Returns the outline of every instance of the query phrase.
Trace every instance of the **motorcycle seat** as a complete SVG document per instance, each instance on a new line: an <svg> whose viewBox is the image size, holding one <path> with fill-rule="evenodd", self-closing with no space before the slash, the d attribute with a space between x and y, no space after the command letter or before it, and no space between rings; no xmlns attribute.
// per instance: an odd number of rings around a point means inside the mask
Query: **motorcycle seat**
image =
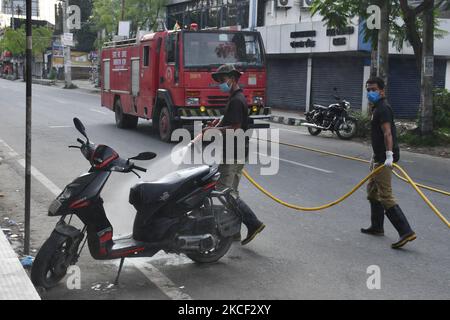
<svg viewBox="0 0 450 320"><path fill-rule="evenodd" d="M325 106L324 106L316 104L314 105L314 109L322 110L326 110L330 108Z"/></svg>
<svg viewBox="0 0 450 320"><path fill-rule="evenodd" d="M167 201L178 190L186 183L196 180L198 180L206 176L210 173L210 166L200 166L202 167L197 167L180 170L169 174L158 180L151 182L142 182L137 184L130 189L129 202L137 208L160 201Z"/></svg>

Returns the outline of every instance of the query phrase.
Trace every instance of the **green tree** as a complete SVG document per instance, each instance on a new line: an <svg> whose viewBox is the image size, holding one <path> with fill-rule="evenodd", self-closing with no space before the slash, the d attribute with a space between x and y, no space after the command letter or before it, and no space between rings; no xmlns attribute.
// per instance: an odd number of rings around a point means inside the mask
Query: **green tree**
<svg viewBox="0 0 450 320"><path fill-rule="evenodd" d="M418 6L414 8L410 7L407 0L341 0L337 1L333 0L314 0L312 10L313 14L319 13L323 17L323 21L327 23L330 27L342 28L348 25L351 18L358 16L365 20L369 17L366 9L371 5L376 5L380 7L387 3L388 5L389 23L388 27L391 35L390 39L399 51L402 49L406 40L413 46L417 69L421 71L422 61L422 40L423 22L422 15L432 4L432 0L425 0ZM450 7L450 0L435 0L434 3L434 22L436 27L434 36L438 38L443 36L446 33L438 28L437 14L440 8L446 8ZM378 35L379 31L368 29L366 23L364 23L364 32L365 40L370 41L375 49L378 47Z"/></svg>
<svg viewBox="0 0 450 320"><path fill-rule="evenodd" d="M433 114L432 92L433 76L423 74L424 59L422 55L433 56L433 48L434 38L442 37L445 33L438 29L438 13L440 9L448 9L450 5L450 0L423 0L421 4L412 8L408 0L348 0L342 1L320 0L314 0L312 12L321 14L324 20L329 26L341 28L347 25L352 17L358 16L366 20L368 16L367 9L370 5L376 5L385 10L385 22L380 30L370 30L365 23L364 30L366 40L371 40L374 50L382 50L385 58L380 63L380 75L387 80L388 60L388 44L391 39L399 51L407 40L413 47L417 70L421 73L422 84L421 89L421 121L420 126L422 135L432 134L433 128L432 122Z"/></svg>
<svg viewBox="0 0 450 320"><path fill-rule="evenodd" d="M5 50L11 51L12 54L18 56L24 55L26 50L26 34L25 29L23 26L22 28L16 29L7 28L5 32L4 36L2 40L2 45ZM32 29L33 41L33 55L42 54L50 46L52 37L52 30L45 27L35 27Z"/></svg>
<svg viewBox="0 0 450 320"><path fill-rule="evenodd" d="M94 1L92 0L70 0L69 3L71 5L76 5L80 7L81 13L81 29L74 31L74 37L77 43L74 49L80 51L88 52L94 50L94 46L97 36L97 29L92 17Z"/></svg>
<svg viewBox="0 0 450 320"><path fill-rule="evenodd" d="M166 2L165 0L125 0L124 15L124 20L128 20L131 21L131 35L132 37L136 35L138 30L152 30L156 27L158 18L160 18ZM105 29L106 35L106 40L110 40L117 33L119 21L121 20L122 10L122 0L94 0L93 14L92 21L94 21L99 31Z"/></svg>
<svg viewBox="0 0 450 320"><path fill-rule="evenodd" d="M13 55L15 55L19 56L25 54L25 38L26 40L25 34L25 30L26 29L22 28L15 30L11 28L6 28L3 39L2 40L4 48L4 50L10 51Z"/></svg>
<svg viewBox="0 0 450 320"><path fill-rule="evenodd" d="M43 54L51 45L53 31L51 29L44 27L35 27L37 28L33 28L32 32L33 40L33 53L34 55Z"/></svg>

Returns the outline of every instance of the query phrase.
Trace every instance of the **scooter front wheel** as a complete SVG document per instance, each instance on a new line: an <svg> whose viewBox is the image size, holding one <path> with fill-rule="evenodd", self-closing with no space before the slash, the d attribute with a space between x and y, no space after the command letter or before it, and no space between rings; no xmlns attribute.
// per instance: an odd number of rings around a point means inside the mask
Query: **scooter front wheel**
<svg viewBox="0 0 450 320"><path fill-rule="evenodd" d="M31 271L31 280L36 287L42 287L46 289L49 289L56 286L64 277L71 262L72 254L71 256L73 242L71 238L62 235L54 231L49 238L44 243L38 253L33 263Z"/></svg>
<svg viewBox="0 0 450 320"><path fill-rule="evenodd" d="M189 253L186 254L190 259L197 263L205 264L208 263L212 263L216 262L222 258L229 250L233 242L233 237L219 237L218 242L215 248L211 250L203 252Z"/></svg>

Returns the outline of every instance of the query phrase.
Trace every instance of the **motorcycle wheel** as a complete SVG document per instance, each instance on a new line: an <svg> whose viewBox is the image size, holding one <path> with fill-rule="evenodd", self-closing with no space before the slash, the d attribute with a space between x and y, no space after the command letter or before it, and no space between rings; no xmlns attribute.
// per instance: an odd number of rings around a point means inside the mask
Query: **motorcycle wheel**
<svg viewBox="0 0 450 320"><path fill-rule="evenodd" d="M353 138L356 134L357 132L357 120L353 118L349 117L347 117L345 124L344 122L340 122L337 127L336 133L340 139L345 140L349 140ZM347 126L344 129L343 126Z"/></svg>
<svg viewBox="0 0 450 320"><path fill-rule="evenodd" d="M233 242L233 237L219 237L219 240L215 248L209 251L205 252L187 253L186 255L192 260L197 263L205 264L210 263L215 263L220 259L227 253L231 246Z"/></svg>
<svg viewBox="0 0 450 320"><path fill-rule="evenodd" d="M72 239L54 232L53 232L51 236L47 239L39 251L33 263L31 271L31 280L36 287L42 287L46 289L49 289L56 286L64 277L71 262L70 259L70 250L73 243Z"/></svg>
<svg viewBox="0 0 450 320"><path fill-rule="evenodd" d="M313 136L318 136L322 131L321 129L311 128L313 127L308 127L308 129L309 133Z"/></svg>

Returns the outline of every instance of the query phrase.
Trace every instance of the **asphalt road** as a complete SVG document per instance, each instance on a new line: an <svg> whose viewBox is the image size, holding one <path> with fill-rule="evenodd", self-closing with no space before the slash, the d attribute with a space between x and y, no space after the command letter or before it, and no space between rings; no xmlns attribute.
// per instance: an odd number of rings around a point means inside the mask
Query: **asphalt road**
<svg viewBox="0 0 450 320"><path fill-rule="evenodd" d="M63 281L61 285L43 294L43 299L166 299L177 298L208 299L450 299L450 231L432 212L409 185L394 179L395 195L419 238L404 249L397 251L390 249L390 243L397 239L397 233L386 219L386 236L374 238L360 233L359 229L369 225L369 209L364 190L360 190L342 204L318 213L298 212L281 206L264 196L244 179L241 185L241 195L267 225L265 231L246 247L234 244L229 253L218 263L211 265L196 265L186 258L161 253L152 258L126 263L119 287L111 287L117 267L117 262L100 262L93 260L86 249L79 263L81 274L81 290L69 290ZM173 146L161 142L151 132L151 123L141 120L137 129L129 131L116 128L113 113L99 106L100 96L77 90L67 90L51 87L33 86L33 166L58 187L62 188L74 178L88 169L88 165L78 152L66 148L79 136L71 123L75 115L84 122L93 141L111 146L123 156L131 156L143 151L152 151L158 153L158 158L145 164L149 172L143 175L143 180L154 180L175 169L168 161ZM287 202L308 206L320 205L336 199L348 191L369 172L364 164L301 150L280 146L280 169L276 176L259 176L260 166L248 165L248 170L262 185ZM15 161L24 155L25 91L24 83L0 80L0 138L17 152L17 157L4 152L5 161L17 178L9 183L23 186L23 168ZM128 189L139 180L133 175L114 174L103 193L107 213L117 234L130 234L134 217L133 207L128 204ZM310 137L305 129L272 124L272 128L279 128L281 141L298 144L368 159L371 154L370 147L361 143L341 141L331 135ZM403 152L401 164L416 181L450 191L450 160L419 154ZM57 220L46 217L46 210L54 196L38 181L33 179L32 247L38 248L50 233ZM381 274L381 289L368 290L368 266L379 266ZM450 202L448 197L426 192L435 205L450 219Z"/></svg>

